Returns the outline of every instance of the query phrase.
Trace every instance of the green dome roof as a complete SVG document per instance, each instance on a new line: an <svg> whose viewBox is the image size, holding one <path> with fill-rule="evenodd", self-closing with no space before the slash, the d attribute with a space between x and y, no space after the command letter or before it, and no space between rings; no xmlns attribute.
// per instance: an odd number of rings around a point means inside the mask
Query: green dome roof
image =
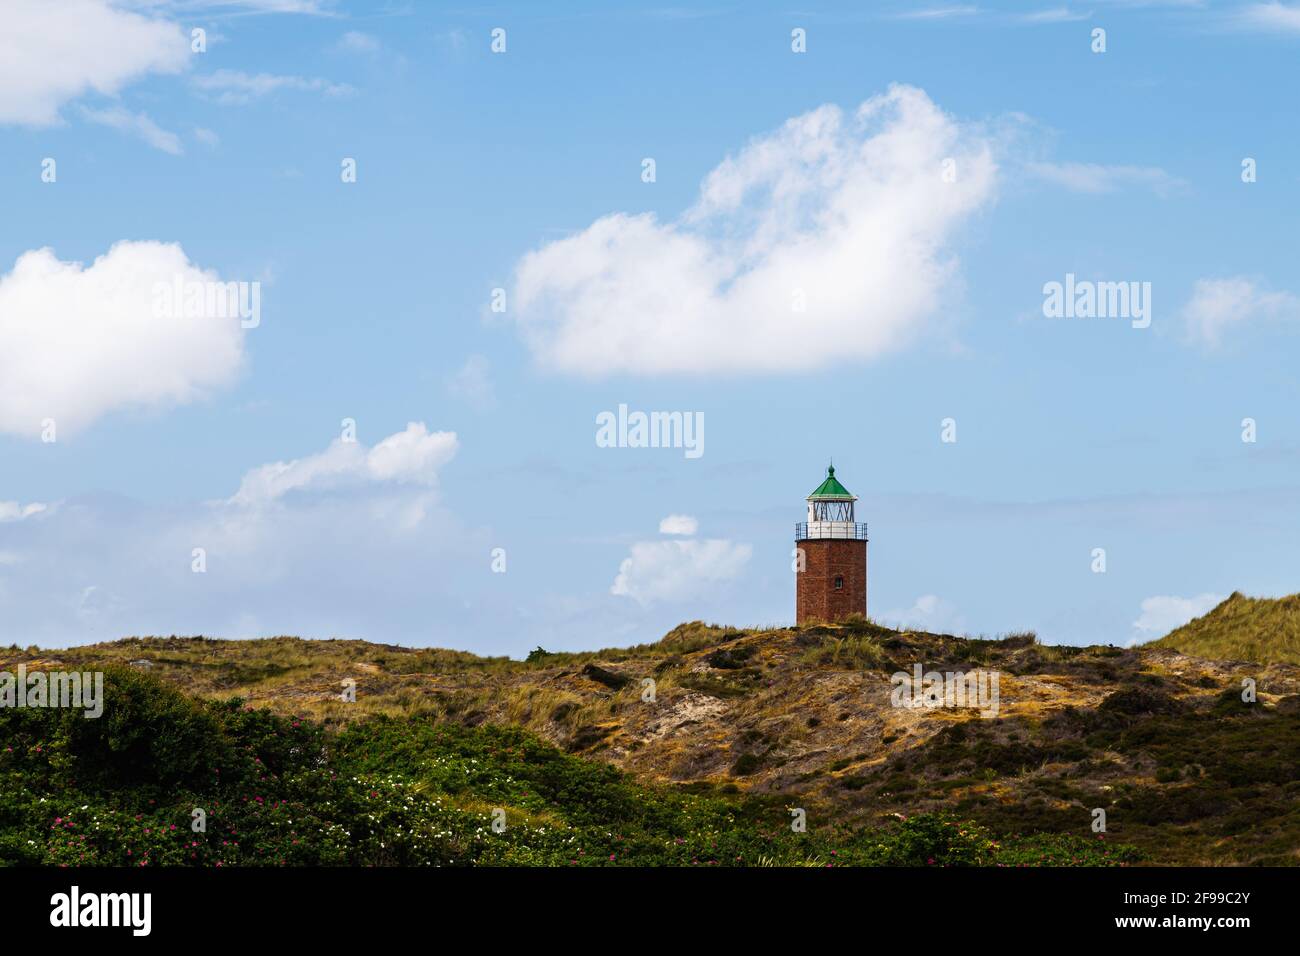
<svg viewBox="0 0 1300 956"><path fill-rule="evenodd" d="M851 499L855 497L836 479L833 465L828 467L826 479L808 496L808 500L817 499Z"/></svg>

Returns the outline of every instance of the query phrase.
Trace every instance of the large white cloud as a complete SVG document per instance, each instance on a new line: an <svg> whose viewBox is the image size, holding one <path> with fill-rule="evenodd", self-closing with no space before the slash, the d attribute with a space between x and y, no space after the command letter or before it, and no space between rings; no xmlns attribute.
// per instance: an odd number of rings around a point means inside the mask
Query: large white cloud
<svg viewBox="0 0 1300 956"><path fill-rule="evenodd" d="M947 116L920 89L897 85L848 114L830 104L790 120L773 133L755 139L708 174L696 203L676 221L664 223L651 213L606 215L578 234L550 243L522 258L516 270L515 318L527 343L543 366L593 377L621 372L643 373L800 370L844 360L872 358L909 342L935 317L956 264L949 247L953 232L993 195L996 169L991 141Z"/></svg>
<svg viewBox="0 0 1300 956"><path fill-rule="evenodd" d="M241 319L203 314L186 317L158 315L158 284L217 283L219 277L192 264L178 244L122 241L87 267L83 263L62 261L48 247L22 254L10 272L0 276L0 431L31 437L41 434L44 419L54 419L60 438L83 428L114 409L186 403L236 378L244 357Z"/></svg>
<svg viewBox="0 0 1300 956"><path fill-rule="evenodd" d="M150 73L174 73L183 69L190 54L189 38L179 25L123 9L105 0L6 0L0 10L0 122L40 126L58 123L61 105L91 91L112 96L130 82Z"/></svg>

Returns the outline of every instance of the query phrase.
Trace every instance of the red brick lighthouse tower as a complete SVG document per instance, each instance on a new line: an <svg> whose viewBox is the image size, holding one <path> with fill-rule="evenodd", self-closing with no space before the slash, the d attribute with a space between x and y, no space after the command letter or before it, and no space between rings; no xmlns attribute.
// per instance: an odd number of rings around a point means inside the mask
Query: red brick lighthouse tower
<svg viewBox="0 0 1300 956"><path fill-rule="evenodd" d="M854 503L857 499L836 479L833 465L828 468L826 479L807 497L807 522L796 524L796 578L796 622L843 620L853 614L867 614L867 524L855 522Z"/></svg>

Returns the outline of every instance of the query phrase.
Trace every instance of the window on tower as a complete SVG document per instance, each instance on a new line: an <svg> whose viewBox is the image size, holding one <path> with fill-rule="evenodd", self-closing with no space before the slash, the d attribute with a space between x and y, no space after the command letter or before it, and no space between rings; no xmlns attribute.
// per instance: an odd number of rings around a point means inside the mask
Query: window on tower
<svg viewBox="0 0 1300 956"><path fill-rule="evenodd" d="M834 588L838 590L843 589L844 585L844 578L841 576L836 576L834 580Z"/></svg>

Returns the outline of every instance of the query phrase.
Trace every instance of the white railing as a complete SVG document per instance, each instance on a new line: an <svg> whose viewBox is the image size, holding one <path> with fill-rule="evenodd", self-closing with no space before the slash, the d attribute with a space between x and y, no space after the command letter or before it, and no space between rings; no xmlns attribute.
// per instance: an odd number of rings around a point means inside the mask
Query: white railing
<svg viewBox="0 0 1300 956"><path fill-rule="evenodd" d="M804 522L795 524L795 540L816 540L829 539L868 540L867 523L821 521L823 522Z"/></svg>

